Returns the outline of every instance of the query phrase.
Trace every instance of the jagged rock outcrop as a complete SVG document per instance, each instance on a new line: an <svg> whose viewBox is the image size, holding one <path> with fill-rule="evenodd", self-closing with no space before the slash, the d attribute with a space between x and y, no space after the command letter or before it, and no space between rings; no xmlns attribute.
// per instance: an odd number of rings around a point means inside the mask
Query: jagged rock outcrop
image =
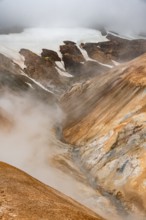
<svg viewBox="0 0 146 220"><path fill-rule="evenodd" d="M82 70L83 64L77 59L79 58L74 55L68 54L70 53L66 53L63 55L63 59L62 57L65 67L66 71L70 73L71 74L76 75L80 75L80 74Z"/></svg>
<svg viewBox="0 0 146 220"><path fill-rule="evenodd" d="M102 51L106 54L110 55L112 59L118 61L118 62L122 62L129 61L141 55L146 52L146 40L140 39L131 40L125 39L109 34L107 37L107 38L109 41L107 42L99 43L98 47L99 46L101 50Z"/></svg>
<svg viewBox="0 0 146 220"><path fill-rule="evenodd" d="M89 43L81 44L81 47L86 50L88 54L91 58L103 63L108 63L110 64L112 60L114 60L118 62L126 62L131 60L141 55L146 52L146 40L141 39L131 40L125 39L118 36L115 36L111 34L108 34L107 37L108 41L104 42L94 43Z"/></svg>
<svg viewBox="0 0 146 220"><path fill-rule="evenodd" d="M85 62L85 58L83 56L81 52L74 42L68 41L64 41L65 45L61 45L60 47L60 51L62 54L62 60L63 60L66 71L74 75L79 75L79 74L81 71L82 66L83 66L82 62Z"/></svg>
<svg viewBox="0 0 146 220"><path fill-rule="evenodd" d="M68 41L64 41L65 45L61 45L60 48L60 53L61 51L62 55L69 54L73 56L75 56L79 63L80 62L84 62L85 60L85 59L82 54L80 50L74 42Z"/></svg>
<svg viewBox="0 0 146 220"><path fill-rule="evenodd" d="M107 66L104 66L94 61L90 60L87 61L83 55L80 50L74 42L68 41L64 41L65 45L61 45L60 48L60 50L62 54L62 60L63 60L66 71L73 75L76 78L72 80L75 82L76 81L84 80L84 81L97 75L98 74L105 72L109 69Z"/></svg>
<svg viewBox="0 0 146 220"><path fill-rule="evenodd" d="M51 87L53 91L59 91L59 89L63 89L64 86L65 88L65 84L67 79L59 74L54 63L54 60L53 62L49 59L44 58L46 57L41 57L34 53L29 50L25 49L21 49L20 54L24 56L25 58L25 63L26 67L24 70L26 74L35 80L36 80L42 84L46 87L51 89Z"/></svg>
<svg viewBox="0 0 146 220"><path fill-rule="evenodd" d="M42 49L42 51L41 56L45 58L45 59L51 61L49 62L61 61L61 59L58 55L57 52L53 51L54 50Z"/></svg>
<svg viewBox="0 0 146 220"><path fill-rule="evenodd" d="M74 201L70 198L40 182L23 172L13 167L1 162L0 165L0 201L1 205L0 212L0 219L14 219L18 220L23 219L30 219L34 220L38 219L57 220L62 219L67 220L74 220L78 219L83 220L100 220L104 219L100 217L93 212L89 210L83 206Z"/></svg>
<svg viewBox="0 0 146 220"><path fill-rule="evenodd" d="M90 174L92 178L96 180L97 188L101 187L119 200L124 213L139 213L139 219L146 213L145 192L145 168L146 170L145 157L146 153L145 149L146 123L145 124L146 115L145 108L146 104L145 100L146 78L146 54L128 63L119 66L113 69L107 74L100 75L95 79L72 88L70 92L63 97L63 105L69 113L69 120L66 124L64 131L64 140L76 147L75 148L81 165L80 169L84 168Z"/></svg>
<svg viewBox="0 0 146 220"><path fill-rule="evenodd" d="M88 56L94 60L95 60L104 64L112 64L111 57L112 56L110 56L107 54L106 54L102 51L101 50L98 46L98 43L83 43L79 46L83 49L86 50L87 54L88 52Z"/></svg>

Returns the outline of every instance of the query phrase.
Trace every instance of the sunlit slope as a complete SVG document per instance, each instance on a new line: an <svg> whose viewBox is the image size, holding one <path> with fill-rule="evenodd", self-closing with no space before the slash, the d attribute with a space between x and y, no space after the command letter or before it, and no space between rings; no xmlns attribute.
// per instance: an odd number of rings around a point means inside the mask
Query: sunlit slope
<svg viewBox="0 0 146 220"><path fill-rule="evenodd" d="M1 185L0 190L1 208L0 212L2 219L46 219L51 220L68 219L73 220L77 219L90 220L96 219L99 220L103 220L91 211L69 198L60 193L52 188L51 188L40 182L23 172L13 167L3 163L0 163L0 176L1 174L0 185Z"/></svg>
<svg viewBox="0 0 146 220"><path fill-rule="evenodd" d="M64 140L76 146L76 148L82 165L93 177L96 181L97 186L101 186L109 192L115 195L119 200L123 202L125 209L136 211L136 209L146 211L145 200L146 197L145 192L145 178L146 162L145 164L146 152L145 144L146 140L146 58L146 54L128 63L119 66L111 70L105 75L100 76L95 79L90 81L83 85L78 86L74 88L63 98L63 102L68 98L67 102L63 103L70 119L66 124L64 130Z"/></svg>

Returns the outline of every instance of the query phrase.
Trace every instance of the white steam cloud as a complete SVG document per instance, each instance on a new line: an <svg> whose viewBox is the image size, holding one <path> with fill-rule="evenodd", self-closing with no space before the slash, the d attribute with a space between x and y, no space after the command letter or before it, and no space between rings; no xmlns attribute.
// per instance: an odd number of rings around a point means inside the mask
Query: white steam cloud
<svg viewBox="0 0 146 220"><path fill-rule="evenodd" d="M54 135L52 130L56 123L58 123L62 120L63 116L62 112L57 106L50 107L38 101L27 95L19 96L6 92L0 96L0 112L1 116L0 139L0 160L8 163L26 171L31 174L46 182L47 177L46 173L50 172L49 171L48 164L49 158L53 152L53 148L51 147L53 143L53 139Z"/></svg>
<svg viewBox="0 0 146 220"><path fill-rule="evenodd" d="M33 27L46 27L44 26L52 27L83 27L81 26L90 27L96 27L99 25L103 25L109 29L122 33L133 33L146 32L145 22L146 18L146 2L143 0L104 0L69 0L24 0L0 0L0 28L16 26Z"/></svg>
<svg viewBox="0 0 146 220"><path fill-rule="evenodd" d="M65 154L69 148L69 146L66 147L64 144L59 142L55 137L54 133L53 128L56 123L61 123L64 117L64 115L59 107L55 105L49 106L33 98L29 95L23 94L22 96L14 94L10 94L7 90L5 93L0 94L0 160L16 167L24 171L43 182L55 188L69 196L86 205L90 207L93 207L88 200L89 200L89 192L92 197L92 189L90 193L90 188L86 189L85 185L81 183L74 178L69 175L62 172L53 165L51 161L56 156Z"/></svg>

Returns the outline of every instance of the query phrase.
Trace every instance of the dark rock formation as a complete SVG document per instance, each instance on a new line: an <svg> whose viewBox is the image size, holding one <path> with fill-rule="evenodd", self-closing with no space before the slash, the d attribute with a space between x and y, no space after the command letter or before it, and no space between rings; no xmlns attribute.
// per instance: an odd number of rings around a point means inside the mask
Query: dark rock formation
<svg viewBox="0 0 146 220"><path fill-rule="evenodd" d="M92 61L86 61L83 55L77 46L76 46L74 42L66 41L65 42L66 45L64 45L60 46L60 49L63 56L62 58L65 66L66 71L75 76L78 80L83 78L86 79L93 77L102 72L104 72L108 70L110 68L100 65L99 63ZM75 79L76 81L76 78Z"/></svg>
<svg viewBox="0 0 146 220"><path fill-rule="evenodd" d="M65 42L66 43L65 45L61 45L60 47L60 51L62 54L62 59L64 63L66 71L74 75L75 73L75 75L79 75L80 71L81 73L82 62L85 62L85 60L81 52L74 42L66 41Z"/></svg>
<svg viewBox="0 0 146 220"><path fill-rule="evenodd" d="M62 57L66 71L75 76L80 75L82 68L83 65L79 60L77 56L67 53L63 54L63 57Z"/></svg>
<svg viewBox="0 0 146 220"><path fill-rule="evenodd" d="M80 45L82 49L85 49L88 54L88 56L94 60L95 60L104 64L112 64L110 56L107 54L106 54L102 51L101 50L98 46L98 43L87 43L83 44L83 43Z"/></svg>
<svg viewBox="0 0 146 220"><path fill-rule="evenodd" d="M135 40L131 40L125 39L109 34L108 33L107 39L110 41L98 43L98 46L102 52L103 52L107 55L111 57L111 59L115 60L119 62L124 62L129 61L141 55L146 52L146 40L139 39Z"/></svg>
<svg viewBox="0 0 146 220"><path fill-rule="evenodd" d="M122 38L121 37L110 34L109 35L108 33L107 38L110 41L95 43L89 43L81 44L81 47L86 50L88 54L91 58L103 63L110 64L111 64L111 61L114 60L118 62L126 62L131 60L141 55L146 52L146 40L140 39L134 40L130 40Z"/></svg>
<svg viewBox="0 0 146 220"><path fill-rule="evenodd" d="M55 65L54 62L50 61L50 59L46 59L43 57L41 57L34 53L26 49L21 49L20 54L24 56L25 58L25 63L26 67L24 70L27 75L41 83L45 86L53 89L53 91L57 89L58 90L63 88L66 82L64 77L60 76L60 75L57 70Z"/></svg>
<svg viewBox="0 0 146 220"><path fill-rule="evenodd" d="M45 58L45 60L49 60L50 62L61 61L61 59L58 55L57 52L53 51L54 50L42 49L42 51L41 56Z"/></svg>
<svg viewBox="0 0 146 220"><path fill-rule="evenodd" d="M81 52L74 42L66 41L65 40L66 44L65 45L61 45L60 47L60 51L62 54L63 55L67 54L65 53L75 56L79 63L80 62L84 62L85 60Z"/></svg>

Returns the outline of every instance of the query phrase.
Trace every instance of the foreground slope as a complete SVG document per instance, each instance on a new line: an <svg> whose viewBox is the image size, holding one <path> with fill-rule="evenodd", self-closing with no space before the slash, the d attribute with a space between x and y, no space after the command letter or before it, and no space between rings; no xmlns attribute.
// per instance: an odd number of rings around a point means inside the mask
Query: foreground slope
<svg viewBox="0 0 146 220"><path fill-rule="evenodd" d="M92 219L103 220L91 211L55 190L38 181L25 173L13 167L1 162L0 165L0 204L1 202L0 215L1 219L43 219L52 220L64 219L73 220L77 219L84 220L94 220Z"/></svg>

